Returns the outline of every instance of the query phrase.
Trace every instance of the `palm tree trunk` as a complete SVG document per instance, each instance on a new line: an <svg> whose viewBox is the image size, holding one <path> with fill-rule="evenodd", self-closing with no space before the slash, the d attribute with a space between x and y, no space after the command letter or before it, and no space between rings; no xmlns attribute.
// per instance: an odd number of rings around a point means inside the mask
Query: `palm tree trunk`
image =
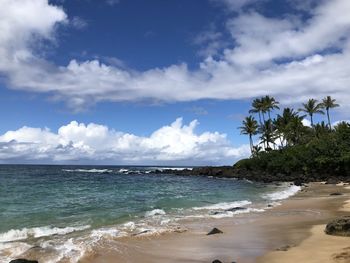
<svg viewBox="0 0 350 263"><path fill-rule="evenodd" d="M314 115L310 114L311 122L311 126L314 127L313 120L313 116Z"/></svg>
<svg viewBox="0 0 350 263"><path fill-rule="evenodd" d="M329 109L326 109L327 113L328 122L330 130L332 130L330 119L329 113Z"/></svg>
<svg viewBox="0 0 350 263"><path fill-rule="evenodd" d="M271 120L270 111L271 110L268 110L268 114L269 120Z"/></svg>
<svg viewBox="0 0 350 263"><path fill-rule="evenodd" d="M262 125L261 114L260 110L258 113L259 115L259 119L260 125Z"/></svg>
<svg viewBox="0 0 350 263"><path fill-rule="evenodd" d="M252 136L253 135L249 134L250 144L251 153L253 156L253 145Z"/></svg>

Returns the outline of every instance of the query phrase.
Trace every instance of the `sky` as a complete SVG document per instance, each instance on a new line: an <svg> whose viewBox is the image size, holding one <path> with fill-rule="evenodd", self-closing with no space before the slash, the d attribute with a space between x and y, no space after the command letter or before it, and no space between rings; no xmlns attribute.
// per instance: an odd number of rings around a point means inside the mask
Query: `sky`
<svg viewBox="0 0 350 263"><path fill-rule="evenodd" d="M344 0L112 0L0 0L0 163L90 164L187 165L213 165L230 164L249 155L248 137L242 136L237 128L248 113L252 99L269 94L275 97L283 107L293 107L297 109L310 98L321 99L330 94L341 106L331 112L332 121L349 120L350 100L350 1ZM324 116L317 116L316 121L324 120Z"/></svg>

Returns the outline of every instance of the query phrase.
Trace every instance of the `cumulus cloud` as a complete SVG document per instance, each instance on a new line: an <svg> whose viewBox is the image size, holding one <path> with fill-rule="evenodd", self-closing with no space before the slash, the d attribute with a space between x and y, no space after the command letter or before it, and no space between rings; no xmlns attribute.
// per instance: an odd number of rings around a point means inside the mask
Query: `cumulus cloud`
<svg viewBox="0 0 350 263"><path fill-rule="evenodd" d="M204 59L196 70L189 70L185 63L172 65L162 68L153 68L143 72L103 63L99 60L79 61L73 58L66 66L58 66L41 57L34 44L44 40L54 40L54 33L56 28L67 22L68 18L64 11L59 7L49 4L47 0L0 0L1 5L0 16L1 35L0 40L0 72L6 77L9 88L49 94L58 100L65 100L72 109L80 109L102 101L126 101L149 100L168 102L181 101L190 101L202 99L244 99L268 94L279 97L282 103L298 103L310 97L332 95L344 106L349 105L350 95L347 88L350 81L350 41L349 37L350 25L350 2L346 0L321 1L314 7L316 1L309 1L313 9L307 9L309 19L305 20L295 15L282 18L267 17L251 8L247 11L241 11L235 16L227 21L227 29L231 35L232 47L222 50L214 57L209 54L217 53L214 46L207 52L208 56ZM253 1L227 1L228 4L239 3L240 6L249 4ZM218 36L210 35L215 40ZM341 108L349 110L349 106Z"/></svg>
<svg viewBox="0 0 350 263"><path fill-rule="evenodd" d="M167 164L171 163L192 165L197 164L231 164L239 158L249 156L249 145L244 145L237 148L233 147L225 135L217 132L206 132L199 134L194 131L199 122L195 120L187 125L183 124L182 118L178 118L172 124L161 127L147 137L143 137L110 129L106 126L92 123L87 125L74 121L59 128L57 132L47 129L24 127L14 131L9 131L0 136L0 160L4 162L15 161L19 162L28 161L57 163L74 162L88 163L93 162L119 164Z"/></svg>

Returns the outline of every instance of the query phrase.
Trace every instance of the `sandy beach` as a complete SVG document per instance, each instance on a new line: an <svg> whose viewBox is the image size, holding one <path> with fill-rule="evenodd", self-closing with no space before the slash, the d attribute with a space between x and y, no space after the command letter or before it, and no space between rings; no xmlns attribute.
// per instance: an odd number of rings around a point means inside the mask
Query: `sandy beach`
<svg viewBox="0 0 350 263"><path fill-rule="evenodd" d="M264 212L238 215L232 218L196 220L182 223L188 230L183 233L167 233L156 236L126 238L117 240L105 247L95 250L80 261L84 263L93 262L99 263L106 262L148 262L152 263L163 262L211 262L216 259L225 262L251 263L284 262L350 262L350 238L344 237L329 236L324 233L325 224L330 220L338 216L350 214L350 190L348 186L338 185L328 185L320 183L313 183L304 188L296 195L284 201L279 205ZM205 235L215 226L225 233L209 236ZM339 192L344 195L333 196L329 194Z"/></svg>

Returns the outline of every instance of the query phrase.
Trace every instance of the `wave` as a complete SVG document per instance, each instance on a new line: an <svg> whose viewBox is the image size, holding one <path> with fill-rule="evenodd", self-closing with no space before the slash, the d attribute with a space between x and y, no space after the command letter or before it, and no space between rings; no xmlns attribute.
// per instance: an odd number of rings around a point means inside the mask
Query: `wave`
<svg viewBox="0 0 350 263"><path fill-rule="evenodd" d="M193 170L193 168L187 167L154 167L154 169L162 171L167 170L178 171L189 170Z"/></svg>
<svg viewBox="0 0 350 263"><path fill-rule="evenodd" d="M155 210L148 211L145 213L145 217L150 217L164 215L167 213L164 210L160 209L153 209Z"/></svg>
<svg viewBox="0 0 350 263"><path fill-rule="evenodd" d="M302 187L293 185L284 190L271 193L262 195L263 198L268 199L274 201L286 199L294 195L298 192L299 192L301 188Z"/></svg>
<svg viewBox="0 0 350 263"><path fill-rule="evenodd" d="M76 172L93 173L112 173L113 171L114 170L106 169L62 169L62 171L69 172Z"/></svg>
<svg viewBox="0 0 350 263"><path fill-rule="evenodd" d="M85 226L72 227L68 227L62 228L46 226L42 227L27 228L19 229L12 229L6 232L2 233L0 233L0 242L9 242L23 240L30 238L36 238L49 236L56 235L65 235L73 232L85 230L91 227L89 226L91 225L83 225Z"/></svg>
<svg viewBox="0 0 350 263"><path fill-rule="evenodd" d="M226 202L224 202L211 205L208 206L196 207L191 208L194 210L225 210L233 208L238 207L246 206L252 204L252 202L247 200L242 200L244 201Z"/></svg>
<svg viewBox="0 0 350 263"><path fill-rule="evenodd" d="M252 208L247 208L245 209L233 211L226 211L214 214L209 215L209 217L217 219L229 217L235 216L233 215L244 214L254 212L264 212L265 210L266 209Z"/></svg>

